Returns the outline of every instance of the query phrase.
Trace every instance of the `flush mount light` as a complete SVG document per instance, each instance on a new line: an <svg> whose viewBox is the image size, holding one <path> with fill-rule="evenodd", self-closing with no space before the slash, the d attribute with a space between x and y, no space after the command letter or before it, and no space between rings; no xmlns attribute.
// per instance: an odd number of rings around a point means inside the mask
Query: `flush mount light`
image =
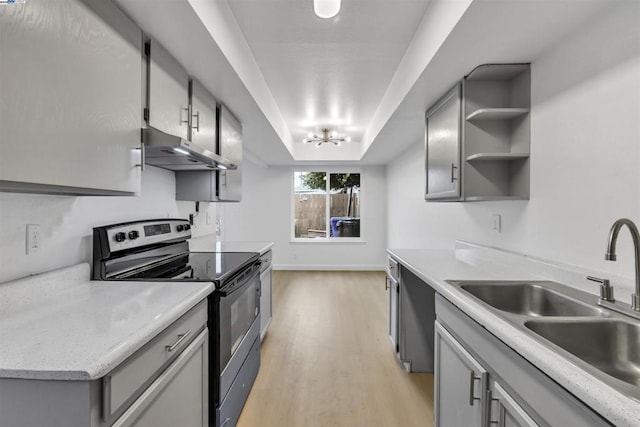
<svg viewBox="0 0 640 427"><path fill-rule="evenodd" d="M342 142L350 142L351 138L350 137L342 138L338 138L336 131L331 131L327 128L323 128L321 131L323 135L319 136L311 132L308 134L308 138L303 139L303 143L307 144L310 143L315 143L316 147L320 147L326 143L331 143L337 146L340 146Z"/></svg>
<svg viewBox="0 0 640 427"><path fill-rule="evenodd" d="M341 6L341 0L314 0L314 11L317 16L321 18L331 18L337 15L340 10Z"/></svg>

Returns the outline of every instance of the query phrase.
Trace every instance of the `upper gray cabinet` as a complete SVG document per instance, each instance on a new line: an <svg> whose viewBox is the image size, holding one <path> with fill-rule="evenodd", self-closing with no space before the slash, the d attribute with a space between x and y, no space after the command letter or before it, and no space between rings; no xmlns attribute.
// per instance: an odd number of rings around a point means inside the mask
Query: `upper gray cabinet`
<svg viewBox="0 0 640 427"><path fill-rule="evenodd" d="M455 200L460 198L460 160L461 138L461 85L458 84L441 98L426 114L426 193L425 198L428 200L437 199Z"/></svg>
<svg viewBox="0 0 640 427"><path fill-rule="evenodd" d="M233 164L236 168L232 170L223 168L213 171L176 171L176 199L186 201L240 202L242 195L242 127L240 122L225 106L220 104L217 108L216 149L217 154ZM193 92L191 100L195 99L195 92ZM197 106L194 102L194 111ZM206 100L206 95L201 98ZM206 138L208 142L211 138Z"/></svg>
<svg viewBox="0 0 640 427"><path fill-rule="evenodd" d="M461 93L459 84L427 111L426 120L426 199L448 201L521 200L529 198L530 109L530 64L488 64L477 67L462 80Z"/></svg>
<svg viewBox="0 0 640 427"><path fill-rule="evenodd" d="M217 133L216 100L204 87L198 80L192 78L190 87L191 99L191 115L190 140L199 146L207 149L214 153L217 153Z"/></svg>
<svg viewBox="0 0 640 427"><path fill-rule="evenodd" d="M150 40L145 43L145 52L147 56L147 85L145 117L149 126L171 135L186 139L188 138L189 125L189 76L186 70L157 42Z"/></svg>
<svg viewBox="0 0 640 427"><path fill-rule="evenodd" d="M110 1L96 0L29 0L22 4L5 4L0 9L0 191L11 191L66 194L132 194L140 191L140 138L142 94L142 31Z"/></svg>

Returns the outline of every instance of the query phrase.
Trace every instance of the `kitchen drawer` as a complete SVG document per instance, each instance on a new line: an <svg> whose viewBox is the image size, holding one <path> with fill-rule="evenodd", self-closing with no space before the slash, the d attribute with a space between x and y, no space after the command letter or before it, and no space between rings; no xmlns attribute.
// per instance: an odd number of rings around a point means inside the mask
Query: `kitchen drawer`
<svg viewBox="0 0 640 427"><path fill-rule="evenodd" d="M103 378L103 416L105 420L111 419L112 415L122 412L133 400L139 396L146 386L150 384L171 361L181 353L206 326L207 320L207 300L204 300L163 331L142 348L122 363L109 374Z"/></svg>
<svg viewBox="0 0 640 427"><path fill-rule="evenodd" d="M261 266L260 271L261 273L265 271L271 266L272 262L272 252L273 251L269 250L268 251L261 255L260 258Z"/></svg>

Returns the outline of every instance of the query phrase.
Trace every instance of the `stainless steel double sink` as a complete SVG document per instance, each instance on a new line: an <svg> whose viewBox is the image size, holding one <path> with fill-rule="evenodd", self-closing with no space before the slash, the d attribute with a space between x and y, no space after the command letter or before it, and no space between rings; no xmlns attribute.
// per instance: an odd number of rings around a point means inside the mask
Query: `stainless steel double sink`
<svg viewBox="0 0 640 427"><path fill-rule="evenodd" d="M640 397L640 322L630 317L607 310L598 306L596 296L555 282L535 281L447 281L451 284L459 288L520 329L532 336L539 342L615 388L636 397Z"/></svg>

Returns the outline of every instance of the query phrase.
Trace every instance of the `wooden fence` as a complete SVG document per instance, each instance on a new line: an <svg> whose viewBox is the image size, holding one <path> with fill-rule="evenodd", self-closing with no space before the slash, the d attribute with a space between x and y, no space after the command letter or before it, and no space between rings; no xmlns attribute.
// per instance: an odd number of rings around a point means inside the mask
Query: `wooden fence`
<svg viewBox="0 0 640 427"><path fill-rule="evenodd" d="M324 237L328 233L325 214L326 210L326 198L325 194L295 194L295 237ZM347 216L348 201L349 195L346 193L330 194L330 217L342 217ZM353 194L352 201L351 216L356 217L360 217L359 206L359 194Z"/></svg>

